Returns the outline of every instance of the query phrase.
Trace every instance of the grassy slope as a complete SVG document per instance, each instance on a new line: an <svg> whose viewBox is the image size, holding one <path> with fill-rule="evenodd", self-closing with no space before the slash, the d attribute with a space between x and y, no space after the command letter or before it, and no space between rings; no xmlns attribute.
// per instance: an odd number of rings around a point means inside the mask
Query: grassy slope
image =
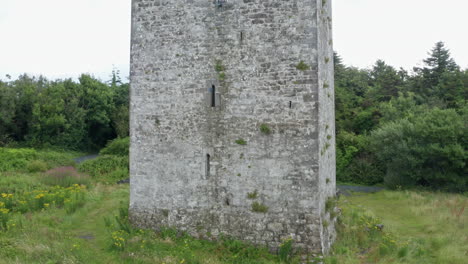
<svg viewBox="0 0 468 264"><path fill-rule="evenodd" d="M104 225L103 216L116 214L122 200L126 200L129 192L125 186L109 186L99 185L90 191L89 199L85 206L69 216L64 210L53 208L34 213L27 213L24 217L17 217L22 223L22 227L13 228L0 236L0 243L7 246L0 250L0 263L119 263L119 257L106 250L107 231Z"/></svg>
<svg viewBox="0 0 468 264"><path fill-rule="evenodd" d="M393 250L398 252L391 252L383 254L376 253L379 249L378 243L369 243L360 248L342 242L350 235L356 235L356 233L349 232L349 228L340 234L341 238L335 247L338 252L335 257L330 258L330 263L370 263L403 263L430 263L439 264L443 263L458 264L468 263L468 212L463 210L468 204L467 196L439 193L407 191L383 191L375 194L356 194L350 197L342 197L340 204L344 211L343 218L350 220L350 216L357 211L374 217L378 217L384 226L384 231L392 236L397 245ZM343 248L350 249L347 253Z"/></svg>

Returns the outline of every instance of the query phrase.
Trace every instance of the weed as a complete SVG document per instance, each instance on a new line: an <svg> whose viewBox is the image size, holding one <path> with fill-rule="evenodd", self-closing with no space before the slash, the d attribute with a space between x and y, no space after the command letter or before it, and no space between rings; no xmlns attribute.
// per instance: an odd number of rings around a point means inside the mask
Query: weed
<svg viewBox="0 0 468 264"><path fill-rule="evenodd" d="M268 210L269 208L265 205L257 202L253 202L252 205L252 210L253 212L264 213L268 212Z"/></svg>
<svg viewBox="0 0 468 264"><path fill-rule="evenodd" d="M326 62L324 63L329 63L330 62L330 58L329 57L325 57L324 61Z"/></svg>
<svg viewBox="0 0 468 264"><path fill-rule="evenodd" d="M264 134L271 134L271 130L269 126L266 124L261 124L260 127L260 131Z"/></svg>
<svg viewBox="0 0 468 264"><path fill-rule="evenodd" d="M246 145L247 143L244 139L240 138L241 139L238 139L234 142L237 144L242 145Z"/></svg>
<svg viewBox="0 0 468 264"><path fill-rule="evenodd" d="M247 193L247 198L250 199L254 199L258 198L258 191L256 190L254 190L254 192Z"/></svg>
<svg viewBox="0 0 468 264"><path fill-rule="evenodd" d="M330 87L330 86L328 82L324 82L323 87L324 88L326 89Z"/></svg>
<svg viewBox="0 0 468 264"><path fill-rule="evenodd" d="M328 228L329 226L329 222L327 220L323 220L322 225L324 228Z"/></svg>
<svg viewBox="0 0 468 264"><path fill-rule="evenodd" d="M227 75L223 72L222 72L218 74L218 79L221 81L225 80L226 76Z"/></svg>
<svg viewBox="0 0 468 264"><path fill-rule="evenodd" d="M281 244L279 248L278 255L279 260L282 262L289 263L292 258L293 254L293 242L294 242L292 238L286 238Z"/></svg>
<svg viewBox="0 0 468 264"><path fill-rule="evenodd" d="M304 61L300 61L296 66L296 70L297 69L301 71L305 71L310 69L310 66L305 63Z"/></svg>
<svg viewBox="0 0 468 264"><path fill-rule="evenodd" d="M217 59L215 66L216 73L217 72L219 73L225 71L225 67L223 66L222 61L218 60Z"/></svg>
<svg viewBox="0 0 468 264"><path fill-rule="evenodd" d="M330 197L326 200L325 205L325 211L329 213L335 209L337 203L337 199L334 197Z"/></svg>

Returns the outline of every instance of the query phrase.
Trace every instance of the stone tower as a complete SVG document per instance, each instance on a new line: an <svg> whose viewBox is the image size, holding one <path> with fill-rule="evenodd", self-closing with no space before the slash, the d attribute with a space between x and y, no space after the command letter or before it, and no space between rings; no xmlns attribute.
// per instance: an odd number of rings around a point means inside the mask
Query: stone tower
<svg viewBox="0 0 468 264"><path fill-rule="evenodd" d="M334 238L334 226L325 202L335 195L335 157L333 55L331 31L331 0L133 0L132 10L131 91L131 184L130 213L131 221L137 226L156 229L165 226L171 226L197 236L217 236L222 233L256 244L265 245L274 250L279 246L283 239L292 238L296 246L310 252L326 252Z"/></svg>

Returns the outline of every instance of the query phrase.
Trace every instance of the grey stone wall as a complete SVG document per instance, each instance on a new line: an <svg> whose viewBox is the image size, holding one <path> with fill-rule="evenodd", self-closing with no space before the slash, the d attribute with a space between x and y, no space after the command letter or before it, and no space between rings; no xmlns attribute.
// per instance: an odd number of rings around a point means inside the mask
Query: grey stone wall
<svg viewBox="0 0 468 264"><path fill-rule="evenodd" d="M326 252L334 236L333 223L325 209L325 201L335 193L333 75L330 0L231 0L221 7L209 0L133 0L131 70L131 181L130 218L135 225L157 229L163 226L171 226L198 236L216 236L225 233L246 241L276 249L284 238L293 238L296 246L311 252ZM213 108L212 96L213 86L215 91Z"/></svg>

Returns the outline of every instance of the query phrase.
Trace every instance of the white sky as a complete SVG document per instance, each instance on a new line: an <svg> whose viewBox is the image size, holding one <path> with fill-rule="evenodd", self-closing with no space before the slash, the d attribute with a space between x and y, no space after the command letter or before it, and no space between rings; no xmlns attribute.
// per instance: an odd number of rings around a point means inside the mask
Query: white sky
<svg viewBox="0 0 468 264"><path fill-rule="evenodd" d="M24 72L36 75L42 74L50 78L76 77L81 73L91 73L104 80L108 79L114 67L120 70L122 77L128 77L130 40L130 0L0 0L0 79L4 79L5 73L15 77ZM458 64L464 68L468 68L468 14L468 0L333 0L334 47L344 60L345 64L364 68L369 67L378 59L382 59L391 65L408 69L421 64L427 53L437 41L444 41Z"/></svg>

